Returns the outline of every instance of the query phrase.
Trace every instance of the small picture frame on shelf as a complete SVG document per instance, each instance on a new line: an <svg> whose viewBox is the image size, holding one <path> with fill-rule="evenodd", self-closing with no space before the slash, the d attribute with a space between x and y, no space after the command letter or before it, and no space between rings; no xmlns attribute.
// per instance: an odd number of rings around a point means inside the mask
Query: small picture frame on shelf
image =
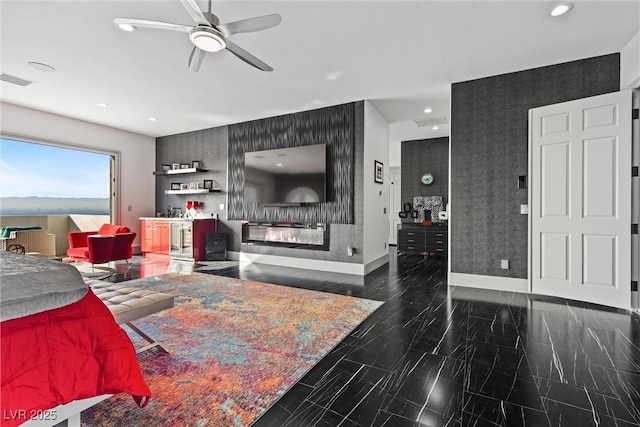
<svg viewBox="0 0 640 427"><path fill-rule="evenodd" d="M213 180L212 180L207 179L203 181L203 188L205 189L212 190L213 188Z"/></svg>
<svg viewBox="0 0 640 427"><path fill-rule="evenodd" d="M179 163L173 163L172 165L172 169L174 170L178 170L180 167Z"/></svg>
<svg viewBox="0 0 640 427"><path fill-rule="evenodd" d="M188 163L181 163L180 165L180 169L188 169L192 166Z"/></svg>
<svg viewBox="0 0 640 427"><path fill-rule="evenodd" d="M189 189L193 190L197 189L197 183L195 182L190 182L189 185Z"/></svg>
<svg viewBox="0 0 640 427"><path fill-rule="evenodd" d="M202 182L197 182L197 189L204 189L204 183Z"/></svg>
<svg viewBox="0 0 640 427"><path fill-rule="evenodd" d="M180 190L181 188L181 183L171 183L171 190Z"/></svg>
<svg viewBox="0 0 640 427"><path fill-rule="evenodd" d="M168 171L172 169L172 165L168 164L162 164L161 166L161 170L164 172Z"/></svg>
<svg viewBox="0 0 640 427"><path fill-rule="evenodd" d="M193 168L200 168L201 166L201 161L197 160L193 160L191 166Z"/></svg>
<svg viewBox="0 0 640 427"><path fill-rule="evenodd" d="M189 190L189 183L181 183L180 186L180 190Z"/></svg>

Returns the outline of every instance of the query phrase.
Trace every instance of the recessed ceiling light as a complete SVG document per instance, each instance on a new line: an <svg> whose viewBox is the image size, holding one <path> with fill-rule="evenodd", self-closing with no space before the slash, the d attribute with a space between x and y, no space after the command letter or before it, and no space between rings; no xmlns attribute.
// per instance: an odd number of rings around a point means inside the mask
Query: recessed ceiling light
<svg viewBox="0 0 640 427"><path fill-rule="evenodd" d="M157 121L158 121L158 119L154 117L150 117L149 120L154 122Z"/></svg>
<svg viewBox="0 0 640 427"><path fill-rule="evenodd" d="M98 103L97 106L104 108L108 107L108 104L104 103Z"/></svg>
<svg viewBox="0 0 640 427"><path fill-rule="evenodd" d="M570 11L573 7L573 3L565 2L561 3L559 3L554 6L549 12L550 16L555 17L557 17L565 14Z"/></svg>
<svg viewBox="0 0 640 427"><path fill-rule="evenodd" d="M39 71L48 72L54 72L55 70L56 69L51 66L43 63L35 62L28 62L28 65L33 68Z"/></svg>
<svg viewBox="0 0 640 427"><path fill-rule="evenodd" d="M122 24L117 24L120 29L127 32L132 32L136 31L136 27L130 24L124 23Z"/></svg>
<svg viewBox="0 0 640 427"><path fill-rule="evenodd" d="M341 75L344 73L341 71L335 71L328 73L325 78L327 80L332 81L336 80L341 77Z"/></svg>
<svg viewBox="0 0 640 427"><path fill-rule="evenodd" d="M438 126L434 126L433 125L432 130L439 130L439 127Z"/></svg>
<svg viewBox="0 0 640 427"><path fill-rule="evenodd" d="M432 109L429 107L428 107L424 109L424 113L427 113L428 114L432 112Z"/></svg>

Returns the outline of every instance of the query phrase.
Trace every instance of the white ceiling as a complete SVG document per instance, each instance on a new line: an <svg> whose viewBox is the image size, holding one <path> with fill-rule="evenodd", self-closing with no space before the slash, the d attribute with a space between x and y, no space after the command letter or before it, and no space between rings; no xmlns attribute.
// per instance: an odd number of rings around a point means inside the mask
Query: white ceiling
<svg viewBox="0 0 640 427"><path fill-rule="evenodd" d="M432 107L431 118L448 117L449 84L620 51L640 29L640 1L577 1L571 13L558 19L547 16L551 1L213 1L213 11L223 23L276 12L282 16L282 24L264 32L234 35L230 39L274 68L273 73L258 71L226 51L207 55L199 73L189 72L186 62L192 46L185 33L145 29L126 34L111 23L115 17L141 18L192 25L193 21L178 0L132 1L59 1L1 0L1 72L35 82L25 88L0 81L2 101L152 136L162 136L365 99L370 101L391 124L392 139L403 140L448 136L447 124L438 131L417 127L414 121L426 118L424 107ZM49 64L57 70L51 74L28 67L29 60ZM108 104L108 109L96 106L100 102ZM203 10L207 1L197 0Z"/></svg>

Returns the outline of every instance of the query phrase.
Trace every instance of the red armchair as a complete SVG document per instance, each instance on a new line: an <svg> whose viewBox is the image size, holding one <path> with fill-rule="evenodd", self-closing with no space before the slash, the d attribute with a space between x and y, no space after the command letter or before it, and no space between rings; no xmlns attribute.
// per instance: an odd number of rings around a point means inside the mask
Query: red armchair
<svg viewBox="0 0 640 427"><path fill-rule="evenodd" d="M66 253L71 259L89 262L92 264L100 264L118 260L123 260L128 261L132 256L132 244L137 234L133 232L127 227L109 224L103 224L98 231L72 232L68 233L69 248Z"/></svg>

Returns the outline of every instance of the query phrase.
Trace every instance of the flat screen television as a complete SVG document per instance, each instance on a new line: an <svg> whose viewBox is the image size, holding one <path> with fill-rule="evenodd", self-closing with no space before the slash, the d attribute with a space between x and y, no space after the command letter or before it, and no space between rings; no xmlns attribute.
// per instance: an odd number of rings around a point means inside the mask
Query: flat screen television
<svg viewBox="0 0 640 427"><path fill-rule="evenodd" d="M303 146L259 151L245 152L244 175L244 203L250 203L296 205L326 202L326 143Z"/></svg>

